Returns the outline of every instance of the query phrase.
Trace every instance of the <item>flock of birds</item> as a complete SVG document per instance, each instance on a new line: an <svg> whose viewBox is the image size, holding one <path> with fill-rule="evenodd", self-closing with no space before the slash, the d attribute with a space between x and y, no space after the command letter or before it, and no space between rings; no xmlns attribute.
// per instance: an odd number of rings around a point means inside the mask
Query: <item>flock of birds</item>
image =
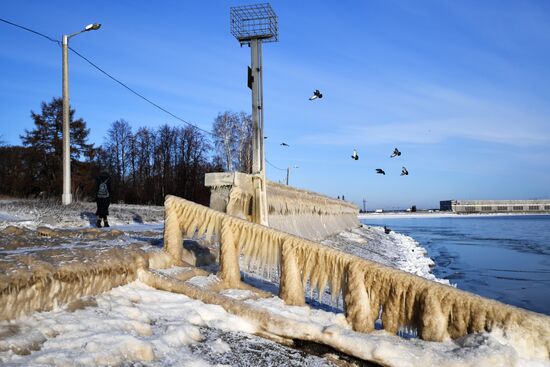
<svg viewBox="0 0 550 367"><path fill-rule="evenodd" d="M316 99L320 99L324 96L322 94L319 90L316 89L313 93L313 95L308 99L311 101ZM402 153L396 147L390 156L390 158L399 157ZM354 149L352 154L351 157L353 160L359 160L359 156L356 149ZM407 169L403 165L402 170L400 176L408 176L409 173ZM384 170L380 168L376 168L375 170L377 174L381 174L384 175L386 174ZM279 145L286 147L289 147L289 144L283 142ZM263 137L266 138L268 137Z"/></svg>
<svg viewBox="0 0 550 367"><path fill-rule="evenodd" d="M396 147L390 156L390 158L401 156L402 153ZM355 148L351 156L352 160L357 160L360 158L359 157ZM400 176L407 176L409 173L407 169L403 165L402 170ZM379 174L385 175L386 174L384 170L380 168L376 168L376 173Z"/></svg>

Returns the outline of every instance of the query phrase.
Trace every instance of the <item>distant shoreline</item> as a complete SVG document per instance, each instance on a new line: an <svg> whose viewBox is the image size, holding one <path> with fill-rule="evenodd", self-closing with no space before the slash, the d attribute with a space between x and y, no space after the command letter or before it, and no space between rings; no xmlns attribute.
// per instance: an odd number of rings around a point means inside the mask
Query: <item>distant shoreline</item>
<svg viewBox="0 0 550 367"><path fill-rule="evenodd" d="M364 213L358 214L358 219L388 219L395 218L393 219L410 218L440 218L449 217L453 218L470 217L482 217L505 216L520 216L533 215L537 216L544 215L550 215L550 212L540 213L519 212L517 213L466 213L438 212L400 212L396 213L392 212L385 212L381 213Z"/></svg>

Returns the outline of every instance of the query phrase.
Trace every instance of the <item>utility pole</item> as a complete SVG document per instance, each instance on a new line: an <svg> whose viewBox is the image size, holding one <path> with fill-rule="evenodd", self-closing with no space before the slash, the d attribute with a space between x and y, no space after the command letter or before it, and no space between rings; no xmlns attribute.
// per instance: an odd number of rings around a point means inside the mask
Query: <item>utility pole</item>
<svg viewBox="0 0 550 367"><path fill-rule="evenodd" d="M102 25L98 23L88 25L81 31L68 35L62 35L62 87L63 107L62 111L63 115L62 136L62 158L63 184L62 205L70 205L72 201L71 186L71 176L70 153L70 107L69 92L68 69L68 45L69 39L83 32L99 29Z"/></svg>
<svg viewBox="0 0 550 367"><path fill-rule="evenodd" d="M241 45L246 44L251 48L251 65L248 70L248 85L252 92L252 124L253 132L252 141L253 149L252 176L255 193L255 201L253 217L255 222L267 226L268 222L265 168L264 133L263 77L262 54L262 43L278 42L278 18L269 4L257 4L230 8L230 30L233 36L238 40Z"/></svg>
<svg viewBox="0 0 550 367"><path fill-rule="evenodd" d="M289 165L287 168L286 180L286 184L288 187L289 183L289 179L291 168ZM299 168L299 167L295 165L296 166L293 166L294 169Z"/></svg>
<svg viewBox="0 0 550 367"><path fill-rule="evenodd" d="M287 169L286 180L286 184L288 187L289 183L290 167L290 165Z"/></svg>
<svg viewBox="0 0 550 367"><path fill-rule="evenodd" d="M63 184L62 205L70 205L72 201L71 186L71 176L70 153L70 132L69 111L70 113L68 74L68 41L69 37L67 35L63 35L62 44L62 88L63 106L62 147L63 163L62 161L63 175Z"/></svg>

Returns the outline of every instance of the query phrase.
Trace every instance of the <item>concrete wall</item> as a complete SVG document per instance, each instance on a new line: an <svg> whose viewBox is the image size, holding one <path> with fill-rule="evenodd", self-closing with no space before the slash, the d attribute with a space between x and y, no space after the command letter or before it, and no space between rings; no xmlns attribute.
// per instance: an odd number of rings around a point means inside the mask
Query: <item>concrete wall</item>
<svg viewBox="0 0 550 367"><path fill-rule="evenodd" d="M537 213L550 212L550 200L466 200L449 200L440 202L440 210L451 210L457 213L532 213Z"/></svg>
<svg viewBox="0 0 550 367"><path fill-rule="evenodd" d="M357 216L359 208L353 204L342 200L335 199L309 191L267 181L267 190L268 220L270 227L292 234L312 240L319 240L340 232L360 226ZM251 175L236 172L234 173L210 173L206 175L205 185L211 188L211 195L210 208L251 221L254 216L254 205L255 201Z"/></svg>

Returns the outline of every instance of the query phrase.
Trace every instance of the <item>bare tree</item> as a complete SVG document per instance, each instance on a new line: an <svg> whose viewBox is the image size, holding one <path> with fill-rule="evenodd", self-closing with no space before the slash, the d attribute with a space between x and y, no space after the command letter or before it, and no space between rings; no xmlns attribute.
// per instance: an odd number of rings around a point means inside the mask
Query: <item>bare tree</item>
<svg viewBox="0 0 550 367"><path fill-rule="evenodd" d="M238 136L237 138L238 142L237 153L238 165L239 171L247 173L252 173L252 137L253 133L252 124L252 120L251 115L241 112L238 114L239 119L237 127Z"/></svg>
<svg viewBox="0 0 550 367"><path fill-rule="evenodd" d="M113 122L107 133L107 137L106 150L116 170L117 181L123 184L126 180L126 173L129 166L129 155L131 151L132 131L130 124L122 119Z"/></svg>
<svg viewBox="0 0 550 367"><path fill-rule="evenodd" d="M173 154L176 141L175 129L166 124L160 127L159 127L156 133L156 140L154 156L154 173L157 178L156 183L156 195L159 195L159 199L163 200L167 192L172 192L175 158Z"/></svg>
<svg viewBox="0 0 550 367"><path fill-rule="evenodd" d="M214 141L216 149L218 152L224 163L224 169L229 172L233 171L236 156L237 132L235 128L237 126L238 116L234 113L228 111L219 114L214 121L213 128Z"/></svg>
<svg viewBox="0 0 550 367"><path fill-rule="evenodd" d="M251 116L242 112L238 114L228 111L218 114L214 122L213 127L214 143L218 154L224 164L224 170L229 171L238 170L244 172L250 173L252 162L252 125Z"/></svg>

